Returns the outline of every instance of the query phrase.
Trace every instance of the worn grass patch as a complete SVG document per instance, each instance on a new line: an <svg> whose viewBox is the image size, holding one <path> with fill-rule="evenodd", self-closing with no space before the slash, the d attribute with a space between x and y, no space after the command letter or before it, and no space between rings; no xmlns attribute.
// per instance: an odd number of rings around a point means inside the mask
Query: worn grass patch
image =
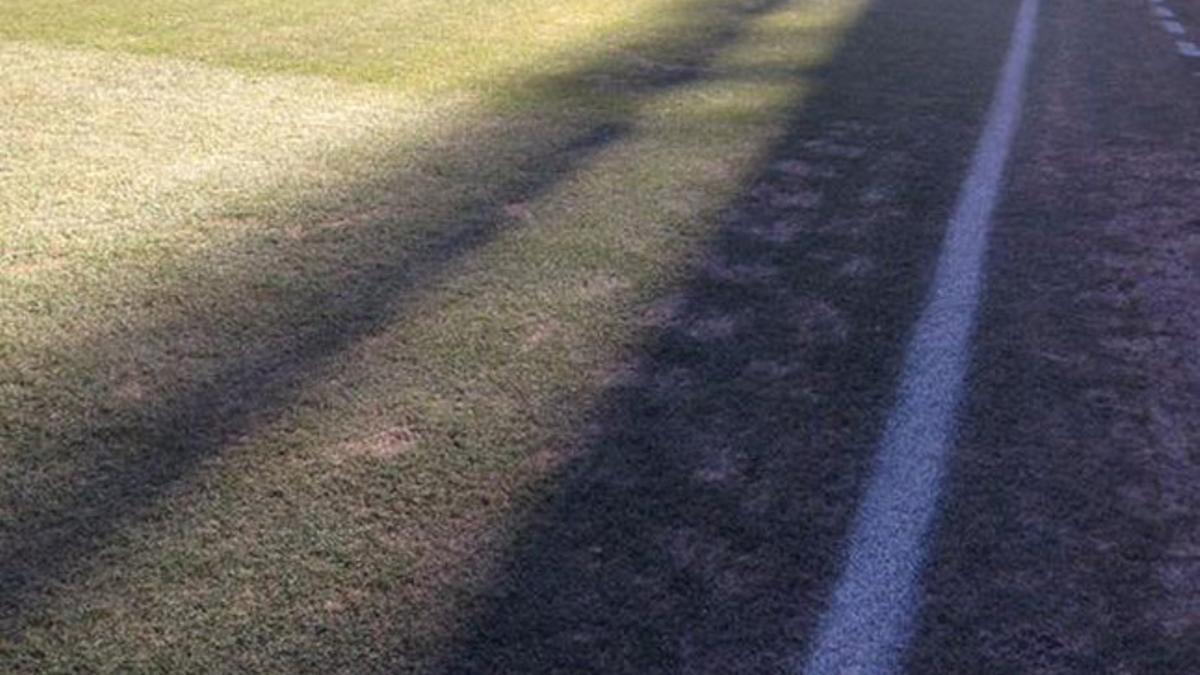
<svg viewBox="0 0 1200 675"><path fill-rule="evenodd" d="M0 663L9 671L418 669L435 659L508 538L513 509L537 496L539 480L573 457L573 442L609 373L640 338L643 308L695 269L717 216L759 164L806 89L808 72L826 61L859 9L858 2L769 4L726 0L640 0L630 3L477 2L450 8L423 2L88 3L39 1L0 7L0 149L0 432ZM718 336L732 328L717 320L699 329Z"/></svg>

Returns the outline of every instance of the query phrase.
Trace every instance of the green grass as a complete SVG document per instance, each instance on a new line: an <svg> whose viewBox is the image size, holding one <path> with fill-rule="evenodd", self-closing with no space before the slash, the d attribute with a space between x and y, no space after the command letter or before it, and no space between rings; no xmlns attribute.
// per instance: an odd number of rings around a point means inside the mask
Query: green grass
<svg viewBox="0 0 1200 675"><path fill-rule="evenodd" d="M0 7L0 373L0 575L0 665L7 671L418 669L436 659L497 564L523 509L572 453L611 374L640 347L645 306L681 284L699 264L720 212L759 166L809 87L808 72L827 61L860 9L858 1L794 2L764 13L742 0L417 1L100 2L32 0Z"/></svg>
<svg viewBox="0 0 1200 675"><path fill-rule="evenodd" d="M272 0L208 2L204 0L104 0L88 3L65 0L12 4L0 10L0 38L41 41L142 54L183 57L211 64L261 71L315 74L358 83L377 83L438 92L464 89L506 98L516 92L512 84L537 77L576 73L604 62L606 68L642 54L666 60L697 57L696 46L678 38L690 32L693 38L712 33L737 9L754 5L750 2L709 3L702 0L641 0L618 3L596 0L554 3L543 0L468 0L448 9L444 3L427 0L357 0L350 5L336 0L311 0L290 4Z"/></svg>

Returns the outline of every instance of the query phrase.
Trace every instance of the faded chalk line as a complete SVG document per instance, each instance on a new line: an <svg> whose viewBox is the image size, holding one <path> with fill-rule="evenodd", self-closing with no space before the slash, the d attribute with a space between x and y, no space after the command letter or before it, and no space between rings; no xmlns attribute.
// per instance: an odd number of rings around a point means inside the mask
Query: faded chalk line
<svg viewBox="0 0 1200 675"><path fill-rule="evenodd" d="M856 515L841 574L802 670L810 674L888 674L900 672L919 601L919 576L926 557L926 539L937 511L946 460L954 439L956 413L964 384L977 308L984 283L983 265L992 214L996 205L1009 152L1020 121L1025 80L1035 38L1039 0L1022 0L998 85L943 242L933 285L906 352L905 363L896 401L882 437L870 485Z"/></svg>
<svg viewBox="0 0 1200 675"><path fill-rule="evenodd" d="M1176 37L1183 36L1187 33L1186 28L1177 18L1174 12L1165 4L1165 0L1150 0L1152 13L1160 19L1160 23L1166 32ZM1200 58L1200 49L1194 42L1184 39L1176 39L1175 42L1177 51L1184 56L1192 58Z"/></svg>
<svg viewBox="0 0 1200 675"><path fill-rule="evenodd" d="M1164 20L1161 22L1164 29L1169 33L1175 35L1182 35L1186 33L1186 31L1183 25L1177 21L1171 20Z"/></svg>

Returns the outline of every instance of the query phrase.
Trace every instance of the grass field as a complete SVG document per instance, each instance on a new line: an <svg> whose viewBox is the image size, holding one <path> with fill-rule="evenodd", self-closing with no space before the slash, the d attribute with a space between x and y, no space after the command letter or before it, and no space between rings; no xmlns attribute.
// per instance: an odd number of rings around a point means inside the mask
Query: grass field
<svg viewBox="0 0 1200 675"><path fill-rule="evenodd" d="M858 0L570 0L381 1L31 0L0 5L0 619L0 669L8 672L420 670L439 660L496 573L524 513L549 495L557 472L578 458L604 393L625 376L642 345L661 328L674 293L713 263L706 252L724 210L764 165L793 112L812 94L811 73L828 62L864 7ZM716 337L729 328L717 318L698 329Z"/></svg>
<svg viewBox="0 0 1200 675"><path fill-rule="evenodd" d="M0 3L0 673L333 673L730 675L797 672L829 606L923 300L986 115L1021 0L11 0ZM1022 118L996 213L967 389L904 665L910 673L1191 672L1200 643L1196 351L1198 136L1191 67L1139 3L1042 2Z"/></svg>

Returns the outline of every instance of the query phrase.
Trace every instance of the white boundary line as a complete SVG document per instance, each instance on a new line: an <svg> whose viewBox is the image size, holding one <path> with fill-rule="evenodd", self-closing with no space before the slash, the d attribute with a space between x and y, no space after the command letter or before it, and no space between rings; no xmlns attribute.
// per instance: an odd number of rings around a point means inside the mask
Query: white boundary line
<svg viewBox="0 0 1200 675"><path fill-rule="evenodd" d="M1160 18L1160 22L1165 31L1177 37L1186 35L1187 31L1185 26L1177 20L1173 11L1165 5L1165 0L1150 0L1152 12ZM1193 42L1182 38L1175 41L1177 50L1182 56L1193 58L1200 58L1200 48Z"/></svg>
<svg viewBox="0 0 1200 675"><path fill-rule="evenodd" d="M977 308L984 283L983 265L992 214L997 202L1007 159L1020 121L1025 80L1034 42L1040 0L1022 0L999 82L943 242L933 285L909 344L895 406L891 411L875 462L872 479L856 517L840 577L802 670L810 675L841 674L890 674L900 672L919 603L919 578L926 556L926 540L937 511L946 460L954 440L956 413L964 384Z"/></svg>
<svg viewBox="0 0 1200 675"><path fill-rule="evenodd" d="M1185 35L1186 30L1182 24L1174 20L1164 20L1161 22L1164 29L1169 33L1173 35Z"/></svg>

